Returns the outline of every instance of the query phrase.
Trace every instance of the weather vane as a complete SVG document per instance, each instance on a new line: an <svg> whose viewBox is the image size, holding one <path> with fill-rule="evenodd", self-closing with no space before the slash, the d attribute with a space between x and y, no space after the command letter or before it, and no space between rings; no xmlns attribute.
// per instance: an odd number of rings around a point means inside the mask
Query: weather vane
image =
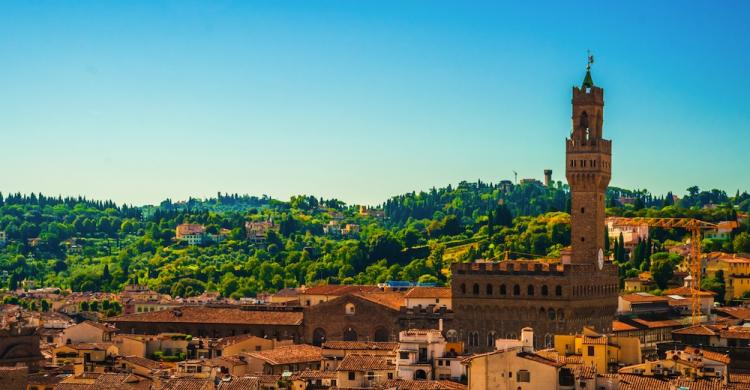
<svg viewBox="0 0 750 390"><path fill-rule="evenodd" d="M591 66L594 62L594 56L589 52L591 51L587 50L587 54L588 58L587 67L586 66L587 71L590 70Z"/></svg>

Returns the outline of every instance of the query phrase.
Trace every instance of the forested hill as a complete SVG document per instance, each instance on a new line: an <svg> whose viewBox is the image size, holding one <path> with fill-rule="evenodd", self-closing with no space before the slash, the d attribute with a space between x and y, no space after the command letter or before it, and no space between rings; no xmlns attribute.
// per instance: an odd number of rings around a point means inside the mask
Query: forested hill
<svg viewBox="0 0 750 390"><path fill-rule="evenodd" d="M448 275L445 270L450 261L464 261L479 258L497 258L508 252L512 257L556 255L569 241L568 188L558 182L547 188L538 182L490 184L479 181L393 197L374 209L364 209L335 200L301 195L286 201L243 195L218 194L215 198L182 202L166 200L157 206L136 207L80 198L51 197L38 194L0 194L0 231L6 233L7 243L0 248L0 288L16 288L25 280L39 286L56 286L81 291L116 291L129 282L144 283L157 290L179 296L199 294L206 290L216 290L227 296L252 296L261 291L272 291L285 287L319 283L375 283L390 280L403 280L448 283ZM619 215L691 216L711 221L730 219L750 209L750 195L743 193L730 196L719 190L702 191L692 186L681 199L615 188L608 190L608 213ZM207 234L225 234L224 242L192 246L175 240L175 227L182 223L204 224ZM249 221L273 221L274 226L264 243L254 243L246 238L245 223ZM729 243L706 244L707 248L750 251L750 239L741 234ZM682 239L677 231L656 235L659 241ZM628 271L649 266L647 261L622 266Z"/></svg>

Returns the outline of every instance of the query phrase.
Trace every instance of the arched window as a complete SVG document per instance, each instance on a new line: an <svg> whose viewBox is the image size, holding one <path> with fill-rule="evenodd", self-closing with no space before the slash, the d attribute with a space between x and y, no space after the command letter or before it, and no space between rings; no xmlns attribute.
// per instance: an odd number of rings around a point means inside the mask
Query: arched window
<svg viewBox="0 0 750 390"><path fill-rule="evenodd" d="M527 290L527 295L529 296L533 296L534 294L534 286L532 285L528 285Z"/></svg>
<svg viewBox="0 0 750 390"><path fill-rule="evenodd" d="M588 116L586 112L584 110L580 116L579 124L579 128L583 129L587 129L589 126Z"/></svg>
<svg viewBox="0 0 750 390"><path fill-rule="evenodd" d="M390 332L384 327L378 327L375 332L374 335L373 340L376 342L386 342L390 340Z"/></svg>
<svg viewBox="0 0 750 390"><path fill-rule="evenodd" d="M466 287L465 283L462 283L460 287L461 291L461 292L464 296L466 293Z"/></svg>
<svg viewBox="0 0 750 390"><path fill-rule="evenodd" d="M326 340L326 333L324 329L320 328L316 328L313 332L313 345L318 347L322 345Z"/></svg>
<svg viewBox="0 0 750 390"><path fill-rule="evenodd" d="M345 314L348 315L354 315L356 312L355 305L351 303L347 303L345 307Z"/></svg>
<svg viewBox="0 0 750 390"><path fill-rule="evenodd" d="M351 328L346 329L343 334L343 340L346 341L357 341L357 333L354 329L350 327Z"/></svg>
<svg viewBox="0 0 750 390"><path fill-rule="evenodd" d="M551 308L549 309L548 310L548 314L549 320L555 320L556 316L555 310Z"/></svg>
<svg viewBox="0 0 750 390"><path fill-rule="evenodd" d="M499 290L500 295L506 295L507 293L505 284L501 284Z"/></svg>
<svg viewBox="0 0 750 390"><path fill-rule="evenodd" d="M446 335L447 341L452 343L457 341L458 336L458 332L454 329L451 329L447 331Z"/></svg>
<svg viewBox="0 0 750 390"><path fill-rule="evenodd" d="M493 295L493 286L491 284L487 284L486 287L486 295L490 296Z"/></svg>
<svg viewBox="0 0 750 390"><path fill-rule="evenodd" d="M515 296L519 296L520 294L520 286L516 284L513 288L513 295Z"/></svg>
<svg viewBox="0 0 750 390"><path fill-rule="evenodd" d="M478 332L474 331L476 332L471 332L469 335L469 346L475 347L479 346L479 341L478 343L479 337L479 336Z"/></svg>
<svg viewBox="0 0 750 390"><path fill-rule="evenodd" d="M544 338L544 346L548 348L553 346L553 338L551 334L547 333Z"/></svg>
<svg viewBox="0 0 750 390"><path fill-rule="evenodd" d="M543 285L541 288L541 295L544 296L548 296L548 289L547 285Z"/></svg>
<svg viewBox="0 0 750 390"><path fill-rule="evenodd" d="M557 319L560 321L564 321L565 317L564 315L564 311L562 309L558 309L557 312Z"/></svg>
<svg viewBox="0 0 750 390"><path fill-rule="evenodd" d="M473 290L472 290L474 295L479 295L479 284L474 283L476 284L473 285Z"/></svg>
<svg viewBox="0 0 750 390"><path fill-rule="evenodd" d="M558 285L557 287L556 285L555 291L555 295L558 296L562 296L562 287Z"/></svg>
<svg viewBox="0 0 750 390"><path fill-rule="evenodd" d="M487 346L489 347L493 347L495 346L496 332L492 331L488 333L487 338Z"/></svg>

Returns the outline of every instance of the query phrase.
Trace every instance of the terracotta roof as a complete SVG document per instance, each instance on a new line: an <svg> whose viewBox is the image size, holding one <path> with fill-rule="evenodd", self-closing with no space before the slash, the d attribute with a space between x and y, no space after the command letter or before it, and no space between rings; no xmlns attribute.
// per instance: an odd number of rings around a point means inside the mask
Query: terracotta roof
<svg viewBox="0 0 750 390"><path fill-rule="evenodd" d="M716 308L715 311L718 313L724 314L731 317L743 320L750 320L750 308L738 307L724 307L720 308Z"/></svg>
<svg viewBox="0 0 750 390"><path fill-rule="evenodd" d="M336 379L337 375L335 371L308 370L303 370L305 371L298 372L293 375L292 379L305 380L328 379Z"/></svg>
<svg viewBox="0 0 750 390"><path fill-rule="evenodd" d="M61 374L45 372L38 373L32 373L28 375L27 380L27 385L53 385L58 383L64 379L69 376L66 374Z"/></svg>
<svg viewBox="0 0 750 390"><path fill-rule="evenodd" d="M597 375L596 367L590 366L579 365L573 368L574 375L577 380L584 379L594 379Z"/></svg>
<svg viewBox="0 0 750 390"><path fill-rule="evenodd" d="M750 340L750 329L743 327L739 327L735 326L730 328L727 330L722 330L719 335L723 338L737 339L741 339Z"/></svg>
<svg viewBox="0 0 750 390"><path fill-rule="evenodd" d="M626 331L637 330L638 328L623 322L616 320L612 322L612 330L615 332L622 331Z"/></svg>
<svg viewBox="0 0 750 390"><path fill-rule="evenodd" d="M337 371L356 371L379 370L386 370L395 369L395 365L388 362L384 357L369 355L351 354L347 354L338 366Z"/></svg>
<svg viewBox="0 0 750 390"><path fill-rule="evenodd" d="M235 344L244 341L255 338L259 338L260 337L250 334L241 334L243 335L230 336L219 339L215 345L217 348L221 349Z"/></svg>
<svg viewBox="0 0 750 390"><path fill-rule="evenodd" d="M729 364L731 360L729 355L707 350L697 348L693 347L686 347L684 350L689 353L697 353L701 354L704 358L720 362L725 364Z"/></svg>
<svg viewBox="0 0 750 390"><path fill-rule="evenodd" d="M673 334L698 335L701 336L715 336L719 334L713 330L705 325L695 325L692 326L672 331Z"/></svg>
<svg viewBox="0 0 750 390"><path fill-rule="evenodd" d="M213 389L213 385L209 379L183 378L173 378L166 381L163 385L162 390L204 390Z"/></svg>
<svg viewBox="0 0 750 390"><path fill-rule="evenodd" d="M327 341L322 344L322 349L351 350L380 350L387 351L391 350L396 351L399 347L399 342L381 342L359 341Z"/></svg>
<svg viewBox="0 0 750 390"><path fill-rule="evenodd" d="M378 388L383 389L408 390L466 390L467 386L459 383L446 380L413 380L395 379L393 380L388 380L381 384Z"/></svg>
<svg viewBox="0 0 750 390"><path fill-rule="evenodd" d="M367 292L356 294L355 295L359 296L367 300L390 308L395 310L399 310L404 304L404 294L399 292L382 292L378 291L376 292Z"/></svg>
<svg viewBox="0 0 750 390"><path fill-rule="evenodd" d="M233 378L227 382L223 381L219 383L218 390L258 390L260 386L260 379L256 377L239 377L237 378Z"/></svg>
<svg viewBox="0 0 750 390"><path fill-rule="evenodd" d="M152 384L151 380L132 374L121 373L102 373L87 390L150 390Z"/></svg>
<svg viewBox="0 0 750 390"><path fill-rule="evenodd" d="M678 327L683 325L677 321L673 320L652 320L641 318L636 318L631 320L650 329L658 328L673 327Z"/></svg>
<svg viewBox="0 0 750 390"><path fill-rule="evenodd" d="M215 324L234 324L251 325L255 324L268 325L289 325L294 326L302 324L303 312L277 311L261 311L243 310L239 308L223 308L199 306L184 306L178 308L167 310L130 314L109 318L108 321L115 322L139 322L192 323Z"/></svg>
<svg viewBox="0 0 750 390"><path fill-rule="evenodd" d="M525 359L555 367L560 367L564 366L564 363L559 362L555 360L548 359L538 354L534 353L522 352L518 352L518 356Z"/></svg>
<svg viewBox="0 0 750 390"><path fill-rule="evenodd" d="M583 337L582 344L591 345L606 345L608 342L608 338L605 336L592 336L584 335Z"/></svg>
<svg viewBox="0 0 750 390"><path fill-rule="evenodd" d="M620 298L626 301L633 303L637 303L658 302L666 301L669 300L665 297L657 296L651 294L645 293L637 293L633 294L621 295Z"/></svg>
<svg viewBox="0 0 750 390"><path fill-rule="evenodd" d="M575 365L584 363L581 355L569 355L559 354L554 348L550 348L544 350L536 351L537 354L547 359L559 362L559 363Z"/></svg>
<svg viewBox="0 0 750 390"><path fill-rule="evenodd" d="M665 295L680 295L686 297L691 297L694 290L697 296L702 297L712 297L717 295L716 293L709 291L702 290L698 290L688 287L681 287L665 290L662 293Z"/></svg>
<svg viewBox="0 0 750 390"><path fill-rule="evenodd" d="M117 328L108 324L105 324L88 320L86 320L79 324L76 324L79 325L86 324L92 326L105 332L116 332Z"/></svg>
<svg viewBox="0 0 750 390"><path fill-rule="evenodd" d="M271 295L274 297L298 297L300 293L300 290L296 288L285 288L280 290L273 294Z"/></svg>
<svg viewBox="0 0 750 390"><path fill-rule="evenodd" d="M313 362L322 360L322 348L304 344L299 345L285 346L269 350L249 353L246 355L252 358L256 358L264 361L272 365L291 364L296 363Z"/></svg>
<svg viewBox="0 0 750 390"><path fill-rule="evenodd" d="M340 296L349 293L356 293L380 291L380 290L377 286L365 285L320 285L318 286L307 287L300 295L323 295Z"/></svg>
<svg viewBox="0 0 750 390"><path fill-rule="evenodd" d="M199 224L181 224L176 227L176 235L180 236L190 234L203 234L206 230L204 226Z"/></svg>
<svg viewBox="0 0 750 390"><path fill-rule="evenodd" d="M121 358L121 359L133 364L153 370L157 370L161 368L161 364L153 360L137 356L127 356Z"/></svg>
<svg viewBox="0 0 750 390"><path fill-rule="evenodd" d="M404 296L406 298L413 298L417 299L426 298L451 298L452 294L451 292L451 288L447 287L423 287L419 286L413 288L407 292Z"/></svg>

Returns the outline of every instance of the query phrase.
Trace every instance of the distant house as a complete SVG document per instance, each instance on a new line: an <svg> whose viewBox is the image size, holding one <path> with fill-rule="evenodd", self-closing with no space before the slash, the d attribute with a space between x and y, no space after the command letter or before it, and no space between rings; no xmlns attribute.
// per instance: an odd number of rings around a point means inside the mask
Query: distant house
<svg viewBox="0 0 750 390"><path fill-rule="evenodd" d="M93 343L111 342L114 334L116 333L117 329L109 325L90 321L84 321L84 322L68 327L60 333L60 344Z"/></svg>
<svg viewBox="0 0 750 390"><path fill-rule="evenodd" d="M619 239L620 235L622 235L625 248L632 248L636 246L639 241L646 241L649 236L649 229L648 224L645 223L635 226L624 224L618 224L614 219L608 218L605 221L607 226L608 236L611 239Z"/></svg>
<svg viewBox="0 0 750 390"><path fill-rule="evenodd" d="M5 231L0 231L0 246L2 246L6 244L7 242L7 235Z"/></svg>
<svg viewBox="0 0 750 390"><path fill-rule="evenodd" d="M267 374L282 374L289 371L318 370L320 369L322 358L321 348L305 344L284 346L273 349L255 352L246 353L248 364L248 371Z"/></svg>
<svg viewBox="0 0 750 390"><path fill-rule="evenodd" d="M726 241L731 239L731 235L733 231L739 227L738 221L720 221L715 229L706 230L704 236L705 238L720 241Z"/></svg>
<svg viewBox="0 0 750 390"><path fill-rule="evenodd" d="M440 307L443 306L448 309L452 309L451 298L451 289L448 287L423 287L419 286L413 288L404 295L406 308L427 307L432 305Z"/></svg>
<svg viewBox="0 0 750 390"><path fill-rule="evenodd" d="M245 228L247 239L252 242L257 243L263 243L267 240L268 232L276 227L272 220L267 221L249 221L245 223Z"/></svg>
<svg viewBox="0 0 750 390"><path fill-rule="evenodd" d="M175 238L180 241L186 241L190 245L199 245L203 243L205 238L206 232L205 226L198 224L181 224L176 227L176 233Z"/></svg>
<svg viewBox="0 0 750 390"><path fill-rule="evenodd" d="M368 208L367 206L362 205L360 206L359 207L359 215L362 216L366 216L378 218L384 218L385 214L383 210L379 209L372 208Z"/></svg>

